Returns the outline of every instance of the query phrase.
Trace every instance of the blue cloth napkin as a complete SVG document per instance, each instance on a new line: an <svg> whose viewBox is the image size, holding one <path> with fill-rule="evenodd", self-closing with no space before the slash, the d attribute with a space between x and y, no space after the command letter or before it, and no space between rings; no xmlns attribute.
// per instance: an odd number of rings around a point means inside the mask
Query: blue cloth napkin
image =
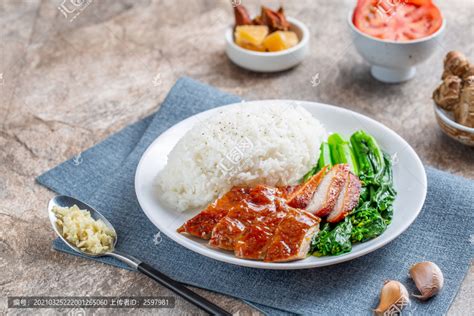
<svg viewBox="0 0 474 316"><path fill-rule="evenodd" d="M473 248L470 240L473 224L474 182L428 167L428 194L421 214L406 232L383 248L352 261L328 267L313 269L284 271L253 269L223 263L197 254L179 245L163 235L157 235L158 231L142 212L135 196L134 185L135 170L142 153L155 138L167 129L185 118L210 108L240 101L238 97L227 94L187 78L181 78L171 90L157 113L127 127L95 146L38 177L38 182L60 194L71 195L86 202L104 214L116 228L119 238L117 249L141 259L181 282L240 298L269 314L295 313L300 314L371 314L371 309L377 305L379 293L385 279L393 279L402 281L411 293L416 290L412 281L407 278L407 271L412 263L427 260L436 262L445 274L445 287L439 295L424 304L414 299L408 309L417 314L437 315L446 313L462 282L470 263ZM52 246L57 250L77 255L57 239ZM100 258L96 260L124 268L124 264L109 258Z"/></svg>

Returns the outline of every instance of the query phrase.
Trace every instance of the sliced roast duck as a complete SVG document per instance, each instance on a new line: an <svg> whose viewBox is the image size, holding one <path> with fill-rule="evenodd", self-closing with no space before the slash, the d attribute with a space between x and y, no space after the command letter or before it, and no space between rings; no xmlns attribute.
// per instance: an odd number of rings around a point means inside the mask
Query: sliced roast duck
<svg viewBox="0 0 474 316"><path fill-rule="evenodd" d="M360 195L361 183L358 177L350 172L348 164L337 164L328 171L324 168L302 185L292 194L288 196L288 205L302 209L319 217L327 217L327 221L334 223L341 221L358 203Z"/></svg>
<svg viewBox="0 0 474 316"><path fill-rule="evenodd" d="M235 187L231 190L181 226L177 231L208 240L211 247L232 251L237 257L255 260L263 260L269 262L281 262L302 259L307 255L312 238L319 230L320 217L325 217L328 222L335 223L341 221L358 203L360 194L361 184L357 176L351 173L347 164L339 164L334 166L329 170L325 167L305 183L297 186L276 188L262 185L251 188L243 187Z"/></svg>

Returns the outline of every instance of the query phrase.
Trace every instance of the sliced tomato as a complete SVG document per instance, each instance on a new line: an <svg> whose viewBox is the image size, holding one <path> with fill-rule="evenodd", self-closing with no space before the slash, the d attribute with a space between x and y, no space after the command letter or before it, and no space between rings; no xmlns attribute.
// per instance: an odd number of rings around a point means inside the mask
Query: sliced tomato
<svg viewBox="0 0 474 316"><path fill-rule="evenodd" d="M433 4L431 0L359 0L353 15L353 23L359 30L371 36L386 40L403 41L408 41L425 37L434 33L441 27L442 21L442 17L439 9Z"/></svg>

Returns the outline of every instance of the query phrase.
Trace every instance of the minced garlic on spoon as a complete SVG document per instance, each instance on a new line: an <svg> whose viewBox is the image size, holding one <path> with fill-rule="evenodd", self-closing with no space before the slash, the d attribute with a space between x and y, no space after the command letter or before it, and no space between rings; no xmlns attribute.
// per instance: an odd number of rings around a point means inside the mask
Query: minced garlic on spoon
<svg viewBox="0 0 474 316"><path fill-rule="evenodd" d="M76 205L69 207L71 208L54 206L52 210L57 219L56 222L62 236L69 242L81 250L88 253L95 254L101 254L113 249L114 243L116 236L114 231L112 230L100 219L96 220L92 218L90 212L86 210L82 210Z"/></svg>

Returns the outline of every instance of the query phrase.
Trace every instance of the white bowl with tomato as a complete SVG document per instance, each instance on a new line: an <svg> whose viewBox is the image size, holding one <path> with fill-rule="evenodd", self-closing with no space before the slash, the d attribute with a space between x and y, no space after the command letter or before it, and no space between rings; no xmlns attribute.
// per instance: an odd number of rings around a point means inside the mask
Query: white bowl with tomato
<svg viewBox="0 0 474 316"><path fill-rule="evenodd" d="M444 32L446 22L437 6L430 0L359 0L356 7L348 16L348 22L353 34L353 38L355 46L360 55L371 64L371 73L373 77L380 81L388 83L399 83L413 78L416 73L416 65L428 59L439 46L439 38Z"/></svg>

